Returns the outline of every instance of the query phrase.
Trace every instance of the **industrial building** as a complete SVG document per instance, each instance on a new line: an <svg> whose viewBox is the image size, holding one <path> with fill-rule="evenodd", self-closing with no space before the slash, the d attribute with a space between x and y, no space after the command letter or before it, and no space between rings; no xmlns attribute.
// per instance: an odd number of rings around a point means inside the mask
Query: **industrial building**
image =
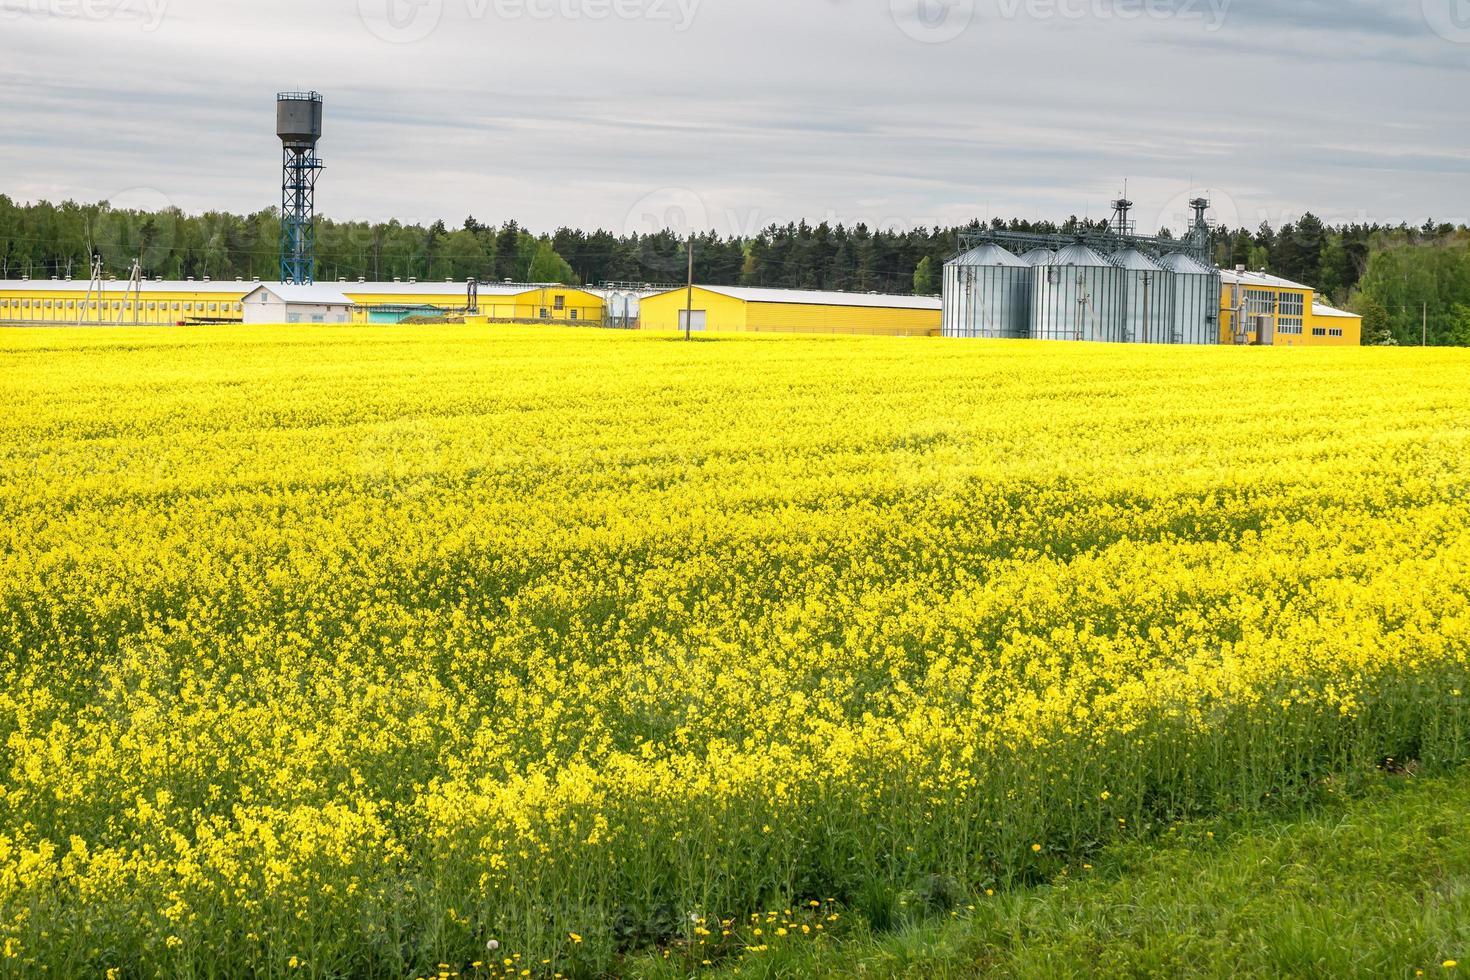
<svg viewBox="0 0 1470 980"><path fill-rule="evenodd" d="M1361 344L1362 316L1335 309L1317 301L1313 287L1263 273L1237 270L1222 273L1223 288L1222 292L1219 343L1285 346L1357 346Z"/></svg>
<svg viewBox="0 0 1470 980"><path fill-rule="evenodd" d="M944 335L948 337L1061 340L1156 344L1271 344L1279 346L1352 346L1361 342L1361 317L1317 303L1312 287L1261 273L1218 271L1209 260L1211 230L1205 219L1208 200L1195 199L1195 223L1183 239L1137 236L1129 217L1131 201L1114 201L1114 218L1106 231L1069 235L1039 235L995 230L966 235L965 249L944 267Z"/></svg>
<svg viewBox="0 0 1470 980"><path fill-rule="evenodd" d="M602 323L605 300L589 290L552 284L487 284L445 283L344 281L304 285L278 283L144 280L140 282L51 279L0 281L0 324L163 325L226 323L396 322L406 315L440 312L462 314L473 305L480 321Z"/></svg>
<svg viewBox="0 0 1470 980"><path fill-rule="evenodd" d="M938 336L942 323L942 310L939 298L858 293L716 286L694 286L690 330L705 332L735 332L857 334L889 336ZM640 326L646 330L683 330L690 301L688 287L680 287L640 299Z"/></svg>
<svg viewBox="0 0 1470 980"><path fill-rule="evenodd" d="M0 281L0 324L82 324L171 325L183 323L219 323L240 322L243 316L243 296L254 284L241 281L213 282L208 280L123 282L115 280L101 282L53 279Z"/></svg>
<svg viewBox="0 0 1470 980"><path fill-rule="evenodd" d="M245 300L245 323L395 323L410 315L421 315L432 310L463 316L475 322L552 322L601 324L604 314L604 299L589 290L552 284L511 284L420 283L413 281L387 283L357 282L317 283L307 286L288 284L257 284Z"/></svg>
<svg viewBox="0 0 1470 980"><path fill-rule="evenodd" d="M1196 199L1196 224L1191 234L1180 240L1137 236L1128 217L1132 202L1115 201L1115 217L1107 231L1068 235L1044 235L993 230L967 236L965 251L945 265L943 277L943 335L1000 339L1078 340L1120 343L1183 344L1216 343L1219 333L1221 278L1208 263L1210 231L1203 218L1209 202Z"/></svg>

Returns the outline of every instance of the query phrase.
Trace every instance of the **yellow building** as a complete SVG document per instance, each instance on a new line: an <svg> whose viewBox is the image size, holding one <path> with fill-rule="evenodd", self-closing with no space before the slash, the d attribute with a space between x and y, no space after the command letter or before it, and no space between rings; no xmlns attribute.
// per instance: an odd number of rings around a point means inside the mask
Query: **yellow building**
<svg viewBox="0 0 1470 980"><path fill-rule="evenodd" d="M1360 346L1362 342L1362 327L1363 319L1361 315L1337 309L1320 302L1314 299L1307 326L1310 342L1315 345L1334 346Z"/></svg>
<svg viewBox="0 0 1470 980"><path fill-rule="evenodd" d="M548 321L600 323L603 319L605 302L601 296L580 288L553 284L483 283L477 286L479 316L487 321ZM468 285L462 282L422 283L411 281L390 283L342 282L331 284L359 308L354 313L353 322L372 322L371 310L375 307L435 307L440 309L462 311L467 307Z"/></svg>
<svg viewBox="0 0 1470 980"><path fill-rule="evenodd" d="M86 280L0 280L0 324L171 325L194 323L237 323L247 320L246 297L264 288L279 293L289 290L298 308L292 321L280 295L268 303L258 299L249 321L264 322L259 317L279 313L281 322L376 322L376 308L463 310L468 300L466 283L446 283L341 281L302 287L239 280L218 282L145 280L136 288L121 280L105 280L99 292ZM554 285L496 283L478 285L480 314L487 320L506 320L601 323L604 313L604 298L584 289Z"/></svg>
<svg viewBox="0 0 1470 980"><path fill-rule="evenodd" d="M710 332L742 332L860 334L895 336L938 336L942 321L942 304L939 298L907 296L716 286L694 286L692 330ZM683 330L689 291L681 288L642 298L640 306L640 326L645 330Z"/></svg>
<svg viewBox="0 0 1470 980"><path fill-rule="evenodd" d="M145 281L133 288L126 281L108 280L98 292L88 281L54 279L0 281L0 324L172 325L189 322L240 322L243 317L243 297L255 284L237 280L228 282L196 281Z"/></svg>
<svg viewBox="0 0 1470 980"><path fill-rule="evenodd" d="M1263 338L1276 346L1358 346L1361 342L1362 317L1317 303L1314 288L1264 273L1223 270L1220 328L1220 342L1224 344L1255 344Z"/></svg>

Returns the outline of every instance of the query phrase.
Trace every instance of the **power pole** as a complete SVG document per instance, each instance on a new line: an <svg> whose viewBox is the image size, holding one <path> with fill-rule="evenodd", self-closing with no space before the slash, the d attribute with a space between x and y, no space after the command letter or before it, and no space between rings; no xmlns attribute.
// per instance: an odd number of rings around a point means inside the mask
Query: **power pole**
<svg viewBox="0 0 1470 980"><path fill-rule="evenodd" d="M692 299L694 260L693 254L694 244L694 235L691 231L688 241L687 249L688 255L688 271L686 301L686 316L685 325L686 341L692 340Z"/></svg>

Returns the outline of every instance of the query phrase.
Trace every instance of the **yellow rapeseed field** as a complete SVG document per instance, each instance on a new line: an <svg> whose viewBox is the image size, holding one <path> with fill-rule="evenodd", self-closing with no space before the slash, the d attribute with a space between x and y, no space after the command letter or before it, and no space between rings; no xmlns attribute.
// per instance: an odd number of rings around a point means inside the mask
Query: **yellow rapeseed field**
<svg viewBox="0 0 1470 980"><path fill-rule="evenodd" d="M1050 872L1099 843L1188 815L1269 803L1396 759L1437 765L1470 755L1470 353L1414 350L1173 349L845 338L702 340L592 331L294 327L140 331L32 330L0 334L0 974L147 977L591 974L618 968L620 952L665 943L698 964L833 934L843 913L947 881L973 895Z"/></svg>

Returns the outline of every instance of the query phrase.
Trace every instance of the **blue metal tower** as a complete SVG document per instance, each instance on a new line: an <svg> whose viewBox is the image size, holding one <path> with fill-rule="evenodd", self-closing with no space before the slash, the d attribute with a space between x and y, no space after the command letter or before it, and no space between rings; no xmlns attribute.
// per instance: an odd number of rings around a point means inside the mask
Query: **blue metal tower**
<svg viewBox="0 0 1470 980"><path fill-rule="evenodd" d="M321 137L323 100L319 93L286 92L277 95L277 132L283 144L283 163L280 258L281 278L282 283L308 284L315 281L315 219L314 197L315 185L323 165L317 154L317 143Z"/></svg>

